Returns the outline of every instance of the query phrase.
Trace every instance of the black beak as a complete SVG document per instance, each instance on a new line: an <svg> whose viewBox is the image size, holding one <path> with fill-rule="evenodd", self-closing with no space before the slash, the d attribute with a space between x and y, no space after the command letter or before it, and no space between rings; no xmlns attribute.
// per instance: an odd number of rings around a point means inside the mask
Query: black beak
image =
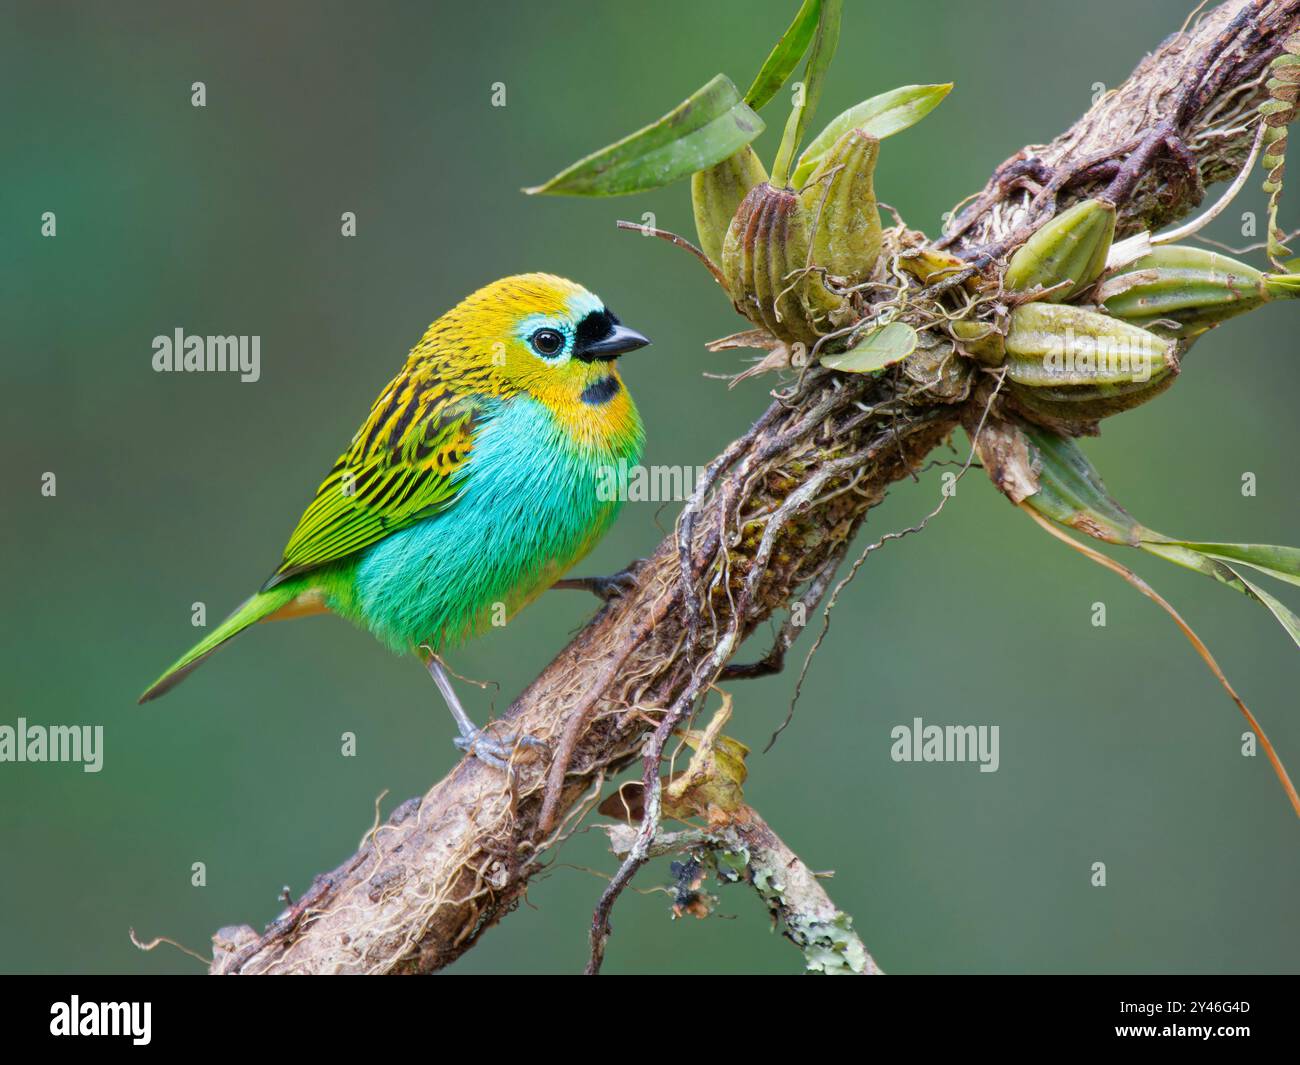
<svg viewBox="0 0 1300 1065"><path fill-rule="evenodd" d="M612 360L623 354L642 348L650 344L650 340L640 333L620 324L615 324L605 336L597 340L589 341L580 340L573 352L579 358L587 362Z"/></svg>

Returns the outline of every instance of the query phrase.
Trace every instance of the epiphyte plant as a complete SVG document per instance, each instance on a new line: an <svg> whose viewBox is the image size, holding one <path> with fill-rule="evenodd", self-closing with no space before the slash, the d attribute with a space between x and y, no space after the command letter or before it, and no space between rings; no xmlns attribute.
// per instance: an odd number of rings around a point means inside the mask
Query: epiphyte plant
<svg viewBox="0 0 1300 1065"><path fill-rule="evenodd" d="M1060 532L1062 526L1106 542L1134 546L1214 578L1266 607L1300 647L1300 616L1242 574L1243 566L1300 585L1300 549L1169 539L1140 526L1107 494L1074 438L1099 433L1101 421L1147 403L1175 385L1190 347L1207 331L1272 301L1300 297L1300 260L1285 261L1284 235L1277 223L1287 125L1295 117L1300 76L1300 33L1290 36L1268 72L1269 99L1245 118L1257 128L1254 150L1226 197L1201 219L1168 233L1117 232L1117 204L1103 194L1072 202L1058 196L1019 238L987 255L961 257L902 222L883 227L873 183L882 140L915 124L945 99L950 84L904 86L870 98L836 117L800 151L838 40L843 0L805 0L744 96L721 74L664 118L568 167L531 193L601 196L640 192L689 178L699 247L694 249L752 329L715 345L766 348L758 371L821 368L840 373L929 375L953 395L980 399L982 415L966 424L974 448L994 482L1015 504L1091 558L1121 572L1168 609L1256 730L1298 817L1300 798L1267 739L1199 639L1173 610L1125 568ZM1269 195L1269 271L1185 243L1235 195L1262 148ZM808 56L770 173L751 145L765 127L758 113L774 99ZM1114 185L1129 194L1133 183L1121 173Z"/></svg>

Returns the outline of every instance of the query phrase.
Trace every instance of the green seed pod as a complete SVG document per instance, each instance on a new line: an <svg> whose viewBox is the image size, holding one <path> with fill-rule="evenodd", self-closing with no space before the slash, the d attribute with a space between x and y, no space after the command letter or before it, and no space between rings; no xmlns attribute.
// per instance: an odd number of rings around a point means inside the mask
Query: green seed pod
<svg viewBox="0 0 1300 1065"><path fill-rule="evenodd" d="M800 203L813 225L813 264L847 285L859 284L869 277L880 253L882 232L874 189L874 172L879 152L878 138L858 129L851 129L841 136L824 158L808 183L799 193Z"/></svg>
<svg viewBox="0 0 1300 1065"><path fill-rule="evenodd" d="M1095 434L1098 421L1147 403L1172 386L1177 377L1177 367L1147 384L1076 386L1063 396L1056 390L1029 388L1010 383L1009 393L1016 407L1031 420L1068 435Z"/></svg>
<svg viewBox="0 0 1300 1065"><path fill-rule="evenodd" d="M1149 331L1082 308L1038 302L1013 309L1006 342L1009 388L1021 408L1044 423L1070 431L1083 431L1095 421L1146 402L1171 385L1178 370L1178 349L1174 343Z"/></svg>
<svg viewBox="0 0 1300 1065"><path fill-rule="evenodd" d="M1142 384L1162 376L1173 368L1170 342L1144 329L1095 312L1072 306L1035 302L1013 309L1006 342L1008 378L1026 387L1068 391L1077 386Z"/></svg>
<svg viewBox="0 0 1300 1065"><path fill-rule="evenodd" d="M1005 337L990 323L960 319L949 323L949 330L965 352L987 366L1000 366L1006 360L1006 350Z"/></svg>
<svg viewBox="0 0 1300 1065"><path fill-rule="evenodd" d="M1162 335L1190 340L1225 320L1248 311L1276 298L1300 298L1300 274L1268 274L1214 251L1188 246L1173 245L1160 247L1106 279L1098 289L1098 298L1111 316L1145 326Z"/></svg>
<svg viewBox="0 0 1300 1065"><path fill-rule="evenodd" d="M1064 302L1084 290L1102 274L1115 231L1116 213L1114 205L1099 199L1090 199L1081 202L1056 216L1039 228L1011 258L1004 277L1004 288L1010 291L1027 291L1039 286L1047 289L1069 280L1071 285L1051 294L1047 299L1053 302Z"/></svg>
<svg viewBox="0 0 1300 1065"><path fill-rule="evenodd" d="M754 187L743 200L730 225L722 250L722 268L735 306L740 313L781 340L811 344L830 326L818 327L828 310L841 302L817 282L827 304L822 307L809 298L814 286L806 284L809 244L809 221L792 189L776 189L765 182Z"/></svg>
<svg viewBox="0 0 1300 1065"><path fill-rule="evenodd" d="M745 196L755 186L768 180L766 170L752 147L747 146L711 168L697 172L692 176L691 191L695 221L701 249L714 263L720 263L723 245L729 226Z"/></svg>

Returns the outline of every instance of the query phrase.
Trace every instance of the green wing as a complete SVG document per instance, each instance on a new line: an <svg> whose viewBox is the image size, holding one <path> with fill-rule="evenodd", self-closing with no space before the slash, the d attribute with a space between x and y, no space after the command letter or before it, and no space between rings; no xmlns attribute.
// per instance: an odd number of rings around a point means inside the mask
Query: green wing
<svg viewBox="0 0 1300 1065"><path fill-rule="evenodd" d="M352 554L455 503L461 485L457 476L469 455L481 407L475 398L457 393L424 368L418 378L408 369L390 384L375 403L365 424L325 478L287 543L281 565L263 587L263 592L298 574Z"/></svg>

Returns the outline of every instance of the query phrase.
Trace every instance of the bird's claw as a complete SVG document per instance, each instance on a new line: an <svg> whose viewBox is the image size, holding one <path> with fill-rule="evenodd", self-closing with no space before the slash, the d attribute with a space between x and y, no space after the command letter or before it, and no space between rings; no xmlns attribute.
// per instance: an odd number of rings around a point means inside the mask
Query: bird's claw
<svg viewBox="0 0 1300 1065"><path fill-rule="evenodd" d="M561 579L555 583L554 587L589 591L608 604L627 595L636 588L638 575L644 564L645 559L639 559L617 573L606 576Z"/></svg>
<svg viewBox="0 0 1300 1065"><path fill-rule="evenodd" d="M639 565L627 568L615 574L603 577L592 578L591 592L607 603L623 597L632 592L637 586L637 576Z"/></svg>
<svg viewBox="0 0 1300 1065"><path fill-rule="evenodd" d="M486 729L479 728L468 734L455 737L452 742L459 750L476 758L488 765L503 771L508 770L512 756L518 748L528 747L544 751L549 749L546 743L534 736L513 734L498 738L488 733Z"/></svg>

